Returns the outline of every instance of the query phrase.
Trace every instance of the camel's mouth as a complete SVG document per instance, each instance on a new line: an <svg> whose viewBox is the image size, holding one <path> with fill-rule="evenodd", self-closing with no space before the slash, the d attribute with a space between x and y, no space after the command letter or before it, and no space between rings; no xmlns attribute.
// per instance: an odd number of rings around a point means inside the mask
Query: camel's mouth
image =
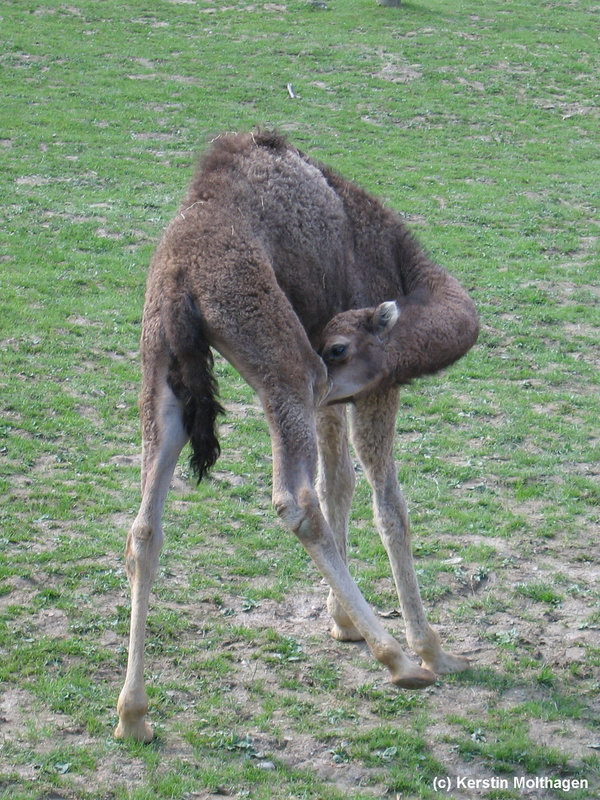
<svg viewBox="0 0 600 800"><path fill-rule="evenodd" d="M328 387L327 392L321 401L319 405L324 406L331 406L340 404L353 402L354 398L354 393L350 392L347 393L343 392L335 393L335 381L330 378L328 382Z"/></svg>

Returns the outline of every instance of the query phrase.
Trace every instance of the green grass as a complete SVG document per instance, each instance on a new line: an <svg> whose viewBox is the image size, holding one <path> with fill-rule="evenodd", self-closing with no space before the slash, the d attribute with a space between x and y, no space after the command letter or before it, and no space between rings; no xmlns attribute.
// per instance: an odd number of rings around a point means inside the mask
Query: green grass
<svg viewBox="0 0 600 800"><path fill-rule="evenodd" d="M591 789L568 795L583 800L599 790L598 725L600 590L597 579L599 390L597 5L590 2L407 2L399 9L382 8L373 0L327 0L327 10L306 0L228 3L5 0L0 9L0 182L3 200L0 216L0 695L0 798L81 800L194 798L222 794L251 798L433 797L436 775L586 777ZM403 389L397 432L398 471L410 506L421 589L432 619L453 648L471 653L474 668L421 694L395 691L365 649L328 640L323 609L326 590L301 547L280 527L270 507L270 452L265 422L247 385L221 360L216 366L228 416L222 427L223 455L210 482L193 486L183 457L165 515L166 540L149 620L147 679L156 738L150 746L114 743L115 706L125 669L129 599L121 552L139 500L138 346L146 269L156 240L179 203L199 152L221 131L251 128L276 126L298 145L396 207L433 255L469 287L482 316L478 347L451 370ZM368 488L359 479L350 540L351 570L391 630L402 632L387 562L373 529ZM519 795L489 789L486 800Z"/></svg>

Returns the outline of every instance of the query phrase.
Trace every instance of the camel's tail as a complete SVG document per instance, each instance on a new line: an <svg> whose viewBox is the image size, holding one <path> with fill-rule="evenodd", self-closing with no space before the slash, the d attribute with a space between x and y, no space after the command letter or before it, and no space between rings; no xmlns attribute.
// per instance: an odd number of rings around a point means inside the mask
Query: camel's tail
<svg viewBox="0 0 600 800"><path fill-rule="evenodd" d="M217 434L217 417L225 412L218 400L218 385L213 373L213 355L205 335L202 317L192 297L187 294L169 308L163 319L171 356L168 378L169 385L182 404L183 410L183 423L190 440L191 450L190 465L199 483L215 464L221 452Z"/></svg>

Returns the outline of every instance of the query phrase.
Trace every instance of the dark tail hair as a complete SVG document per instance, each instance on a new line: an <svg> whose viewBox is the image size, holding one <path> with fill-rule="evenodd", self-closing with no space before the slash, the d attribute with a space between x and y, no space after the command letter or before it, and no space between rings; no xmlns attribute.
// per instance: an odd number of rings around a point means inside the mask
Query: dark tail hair
<svg viewBox="0 0 600 800"><path fill-rule="evenodd" d="M183 407L183 423L190 440L191 449L190 466L199 483L214 465L219 457L221 451L217 435L217 417L225 412L218 400L218 385L213 373L214 359L205 335L203 319L192 297L188 293L168 308L163 320L171 357L168 374L168 383Z"/></svg>

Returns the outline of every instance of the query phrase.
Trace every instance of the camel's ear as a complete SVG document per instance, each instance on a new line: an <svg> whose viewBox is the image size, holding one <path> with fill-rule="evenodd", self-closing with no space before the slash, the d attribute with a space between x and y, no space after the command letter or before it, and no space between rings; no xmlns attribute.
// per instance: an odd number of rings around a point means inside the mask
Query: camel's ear
<svg viewBox="0 0 600 800"><path fill-rule="evenodd" d="M372 320L373 329L377 336L384 338L390 333L398 320L400 315L400 311L395 301L389 301L380 304L375 310Z"/></svg>

